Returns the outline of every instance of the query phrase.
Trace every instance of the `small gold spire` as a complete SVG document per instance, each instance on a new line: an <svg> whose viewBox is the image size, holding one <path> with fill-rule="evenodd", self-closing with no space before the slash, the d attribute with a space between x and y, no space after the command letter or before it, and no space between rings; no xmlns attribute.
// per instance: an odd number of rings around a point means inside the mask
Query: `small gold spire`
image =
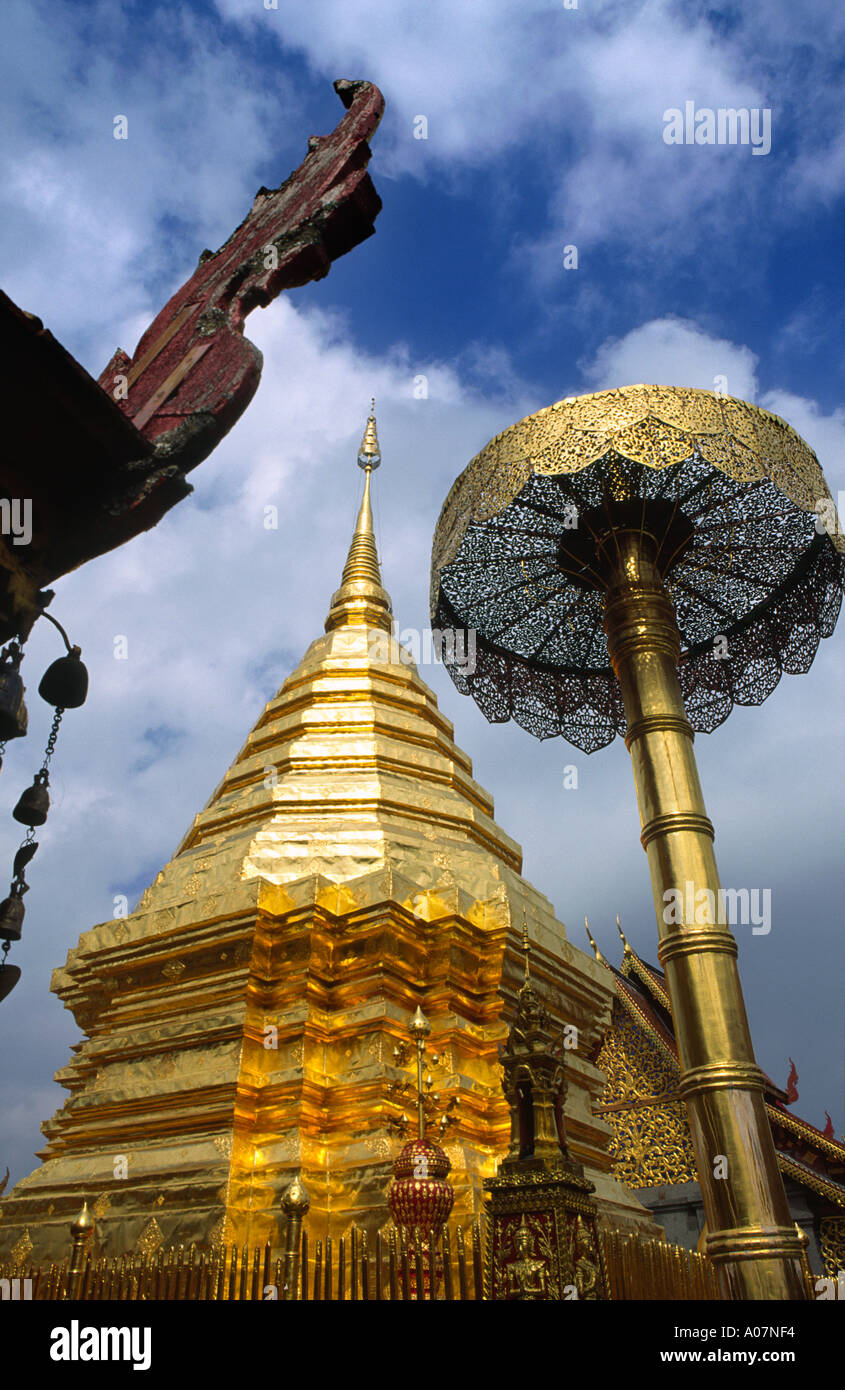
<svg viewBox="0 0 845 1390"><path fill-rule="evenodd" d="M420 1037L424 1039L431 1033L431 1026L429 1021L422 1011L420 1006L418 1006L409 1024L409 1030L415 1038Z"/></svg>
<svg viewBox="0 0 845 1390"><path fill-rule="evenodd" d="M282 1206L288 1217L295 1212L306 1214L310 1207L310 1197L301 1179L301 1175L297 1174L286 1188L282 1196Z"/></svg>
<svg viewBox="0 0 845 1390"><path fill-rule="evenodd" d="M622 930L619 916L617 913L616 921L618 930L625 952L633 952Z"/></svg>
<svg viewBox="0 0 845 1390"><path fill-rule="evenodd" d="M88 1207L87 1200L84 1199L82 1207L74 1222L70 1225L72 1234L80 1236L87 1236L87 1234L95 1229L95 1222Z"/></svg>
<svg viewBox="0 0 845 1390"><path fill-rule="evenodd" d="M527 915L525 907L523 907L522 949L524 956L524 984L529 984L530 980L530 967L529 963L530 951L530 946L527 927Z"/></svg>
<svg viewBox="0 0 845 1390"><path fill-rule="evenodd" d="M590 931L587 915L585 915L585 927L589 941L594 953L596 960L602 963L607 963L599 949Z"/></svg>
<svg viewBox="0 0 845 1390"><path fill-rule="evenodd" d="M390 599L382 584L374 531L370 492L372 471L380 465L381 459L376 429L373 401L356 461L365 473L364 492L351 544L343 571L340 589L333 595L331 607L325 626L327 632L342 626L368 626L391 632L392 616Z"/></svg>

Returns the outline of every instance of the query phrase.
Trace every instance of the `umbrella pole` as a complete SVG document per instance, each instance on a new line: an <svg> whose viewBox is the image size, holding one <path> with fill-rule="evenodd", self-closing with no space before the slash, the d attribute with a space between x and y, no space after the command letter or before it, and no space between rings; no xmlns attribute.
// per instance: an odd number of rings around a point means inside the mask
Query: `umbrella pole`
<svg viewBox="0 0 845 1390"><path fill-rule="evenodd" d="M657 541L639 529L614 530L601 545L609 583L605 604L605 622L612 665L622 690L642 827L641 839L649 861L660 942L658 954L666 974L681 1065L680 1092L686 1104L707 1221L707 1253L719 1265L726 1296L739 1299L802 1299L807 1296L800 1263L801 1248L786 1200L764 1102L764 1078L755 1061L737 967L737 945L727 922L719 922L720 886L713 845L714 831L706 812L693 750L693 731L686 717L678 676L680 640L674 612L656 563Z"/></svg>

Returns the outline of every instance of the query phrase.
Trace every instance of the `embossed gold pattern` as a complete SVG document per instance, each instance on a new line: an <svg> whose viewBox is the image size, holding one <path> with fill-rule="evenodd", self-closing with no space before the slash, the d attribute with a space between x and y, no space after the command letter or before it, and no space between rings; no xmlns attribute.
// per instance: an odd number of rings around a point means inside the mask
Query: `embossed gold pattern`
<svg viewBox="0 0 845 1390"><path fill-rule="evenodd" d="M845 1268L845 1217L827 1217L820 1222L820 1245L826 1276L837 1279Z"/></svg>
<svg viewBox="0 0 845 1390"><path fill-rule="evenodd" d="M614 1125L614 1138L611 1143L616 1173L629 1186L635 1188L697 1181L697 1173L685 1109L677 1094L679 1069L657 1051L654 1043L631 1018L617 1007L613 1027L603 1043L596 1062L607 1078L598 1111Z"/></svg>

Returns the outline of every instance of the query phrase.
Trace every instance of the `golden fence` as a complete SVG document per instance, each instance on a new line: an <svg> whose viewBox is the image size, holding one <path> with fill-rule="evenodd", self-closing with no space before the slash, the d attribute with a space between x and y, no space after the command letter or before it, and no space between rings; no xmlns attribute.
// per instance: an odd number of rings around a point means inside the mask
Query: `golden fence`
<svg viewBox="0 0 845 1390"><path fill-rule="evenodd" d="M370 1240L366 1232L353 1227L346 1236L313 1240L297 1223L289 1226L283 1251L275 1255L269 1242L262 1247L219 1246L206 1251L182 1246L97 1259L77 1244L68 1259L43 1266L0 1263L2 1297L54 1300L342 1301L470 1301L484 1299L484 1241L479 1222L468 1227L445 1228L438 1234L387 1227ZM707 1257L682 1248L613 1231L603 1231L601 1241L611 1300L717 1300L722 1298L715 1266ZM430 1277L431 1249L434 1253L434 1289Z"/></svg>
<svg viewBox="0 0 845 1390"><path fill-rule="evenodd" d="M609 1285L609 1295L612 1300L670 1301L705 1300L719 1300L723 1298L715 1265L709 1258L693 1251L656 1240L644 1240L616 1231L604 1231L603 1246Z"/></svg>

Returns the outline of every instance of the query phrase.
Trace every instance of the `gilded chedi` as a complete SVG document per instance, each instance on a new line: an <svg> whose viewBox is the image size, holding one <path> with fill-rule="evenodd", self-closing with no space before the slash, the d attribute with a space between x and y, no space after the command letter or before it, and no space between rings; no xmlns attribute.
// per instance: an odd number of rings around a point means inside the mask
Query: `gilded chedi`
<svg viewBox="0 0 845 1390"><path fill-rule="evenodd" d="M315 1236L338 1235L354 1222L372 1231L388 1220L387 1193L396 1152L397 1082L411 1075L398 1046L418 1005L428 1014L440 1062L437 1087L461 1100L447 1143L458 1220L481 1210L483 1183L507 1148L509 1124L497 1055L520 984L520 930L525 912L532 944L535 982L555 1023L576 1026L579 1046L567 1053L569 1148L596 1187L600 1217L655 1232L649 1216L611 1173L610 1126L591 1112L604 1080L592 1060L608 1027L615 986L601 965L568 943L548 901L521 877L521 849L493 820L493 807L409 655L393 638L390 599L381 582L370 505L371 473L380 460L372 415L358 456L366 478L357 526L325 629L263 711L241 751L171 859L130 915L85 932L52 983L86 1035L57 1077L71 1095L43 1129L48 1141L39 1167L3 1201L0 1251L30 1241L37 1258L66 1254L68 1225L87 1198L97 1219L96 1245L104 1255L170 1243L277 1242L282 1191L299 1172L311 1197L309 1228Z"/></svg>

